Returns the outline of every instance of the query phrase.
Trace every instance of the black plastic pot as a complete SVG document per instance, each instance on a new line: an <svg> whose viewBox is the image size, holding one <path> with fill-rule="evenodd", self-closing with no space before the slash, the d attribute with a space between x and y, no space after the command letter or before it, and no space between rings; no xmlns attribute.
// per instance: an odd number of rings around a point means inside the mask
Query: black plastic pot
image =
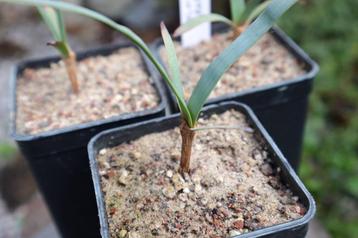
<svg viewBox="0 0 358 238"><path fill-rule="evenodd" d="M308 102L308 97L312 88L313 80L318 73L319 67L309 56L282 31L278 28L273 28L270 32L281 45L288 49L297 59L303 63L306 73L296 78L278 83L263 86L217 97L208 100L207 105L225 101L235 101L244 103L250 106L273 138L294 169L297 170L300 161L302 142ZM178 112L175 98L168 87L166 87L166 93L171 100L170 104L173 112ZM152 46L157 57L163 64L163 60L160 58L159 49L163 44L160 38ZM214 32L222 32L227 31L227 27L222 27L222 25L214 25ZM155 73L153 74L160 78L159 74Z"/></svg>
<svg viewBox="0 0 358 238"><path fill-rule="evenodd" d="M257 130L264 140L266 145L275 165L282 169L282 181L286 183L307 209L307 213L302 218L289 222L265 228L245 234L237 236L237 238L256 237L280 237L284 238L291 237L295 238L304 237L307 231L309 222L313 217L315 213L315 203L312 197L306 189L292 168L282 154L272 139L263 127L251 109L243 104L232 102L225 102L220 104L207 106L203 111L203 115L206 116L217 113L221 113L231 109L239 111L245 114L251 126ZM95 190L100 221L102 238L109 238L108 221L105 209L104 196L101 187L100 177L96 158L99 151L104 148L113 147L118 145L138 138L148 134L170 130L178 126L180 121L180 114L175 114L164 118L156 119L119 128L105 131L99 134L92 139L88 146L88 150L92 175Z"/></svg>
<svg viewBox="0 0 358 238"><path fill-rule="evenodd" d="M45 58L47 59L22 62L18 65L13 75L12 84L13 88L12 111L12 135L26 158L36 179L38 185L44 197L52 215L62 236L67 238L100 237L99 230L99 224L96 204L89 166L87 150L87 145L91 137L104 130L163 116L167 107L164 101L164 94L160 82L155 78L152 83L155 88L160 98L160 103L156 108L132 113L127 113L106 119L75 125L61 129L41 133L34 135L25 135L19 134L16 130L16 82L17 78L25 68L37 68L48 67L50 63L58 61L58 57ZM133 47L133 46L121 44L77 54L79 60L92 56L99 55L109 55L115 50L124 47Z"/></svg>

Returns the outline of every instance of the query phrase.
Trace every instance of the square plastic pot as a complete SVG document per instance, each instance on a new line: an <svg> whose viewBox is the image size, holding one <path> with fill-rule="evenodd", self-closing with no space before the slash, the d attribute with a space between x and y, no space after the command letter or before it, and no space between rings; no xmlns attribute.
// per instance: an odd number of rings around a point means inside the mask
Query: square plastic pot
<svg viewBox="0 0 358 238"><path fill-rule="evenodd" d="M153 81L151 83L155 88L160 100L159 105L153 109L130 113L123 114L106 119L89 122L41 133L34 135L27 135L19 134L16 129L16 82L18 77L25 68L39 68L48 67L50 63L59 61L59 57L51 57L43 59L26 61L18 64L12 76L12 123L11 130L12 136L25 156L45 200L59 230L62 236L67 238L92 237L100 237L99 230L99 223L94 191L92 184L87 152L87 145L90 139L96 134L104 130L147 120L165 115L166 105L162 86L158 79L152 77ZM120 44L80 53L78 55L79 60L89 57L99 55L109 55L119 48L130 47L134 46Z"/></svg>
<svg viewBox="0 0 358 238"><path fill-rule="evenodd" d="M298 77L283 81L278 83L270 84L225 95L209 99L206 105L227 101L235 101L244 103L250 106L266 129L270 134L288 160L296 171L299 167L303 137L309 95L312 88L313 81L319 70L318 65L295 43L284 32L275 26L270 32L275 39L293 55L296 59L304 64L304 68L306 73ZM170 106L171 106L173 114L179 111L176 103L176 99L166 84L165 84ZM162 40L158 39L153 43L152 48L160 61L164 65L158 50L163 46ZM222 25L214 25L214 32L218 33L227 31L227 28ZM162 80L159 74L150 68L157 77Z"/></svg>
<svg viewBox="0 0 358 238"><path fill-rule="evenodd" d="M206 107L203 111L204 117L234 109L245 114L251 127L258 131L267 147L274 164L282 169L281 178L283 182L287 185L300 200L307 209L306 213L302 218L285 223L268 227L237 236L235 238L261 237L304 238L307 232L309 222L314 216L316 208L313 198L307 190L265 129L254 114L252 110L246 105L234 102L226 102L218 104L214 104ZM102 238L110 238L107 215L105 208L104 195L102 191L98 165L96 158L100 150L104 148L113 147L141 137L148 134L161 132L173 129L179 125L180 121L180 114L176 114L166 117L136 124L120 128L104 131L93 138L88 145L88 150L92 175L96 196L101 228L101 232Z"/></svg>

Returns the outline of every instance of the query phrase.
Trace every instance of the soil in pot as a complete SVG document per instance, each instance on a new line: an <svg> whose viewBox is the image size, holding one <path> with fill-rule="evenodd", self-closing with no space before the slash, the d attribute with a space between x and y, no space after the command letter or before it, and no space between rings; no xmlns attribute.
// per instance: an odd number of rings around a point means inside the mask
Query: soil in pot
<svg viewBox="0 0 358 238"><path fill-rule="evenodd" d="M268 33L261 39L250 49L226 72L209 97L212 98L238 92L247 89L255 88L261 86L275 83L287 80L291 80L305 73L304 64L300 62L270 34ZM213 34L211 41L203 42L193 47L184 48L176 41L176 50L180 64L184 90L187 99L199 80L202 73L213 60L217 56L232 42L233 36L232 32L227 33ZM160 49L160 54L164 62L168 62L164 47L163 45Z"/></svg>
<svg viewBox="0 0 358 238"><path fill-rule="evenodd" d="M25 69L20 77L17 81L17 93L16 98L17 106L16 127L18 133L27 134L34 134L78 124L112 117L125 113L135 112L156 107L159 103L159 97L155 89L151 83L150 77L146 70L140 54L136 49L132 47L122 48L107 56L97 56L84 59L78 62L78 79L80 87L80 91L77 95L72 93L70 83L67 76L63 61L56 63L52 63L49 68L29 69Z"/></svg>
<svg viewBox="0 0 358 238"><path fill-rule="evenodd" d="M191 166L191 173L183 177L177 172L180 155L180 135L179 128L159 133L150 134L130 142L115 147L102 149L98 153L97 158L111 237L229 237L261 228L290 221L301 217L305 214L306 209L295 195L280 180L280 169L272 166L272 159L260 136L250 127L242 113L233 110L199 120L199 126L222 125L238 125L243 129L227 130L221 129L198 131L194 143Z"/></svg>

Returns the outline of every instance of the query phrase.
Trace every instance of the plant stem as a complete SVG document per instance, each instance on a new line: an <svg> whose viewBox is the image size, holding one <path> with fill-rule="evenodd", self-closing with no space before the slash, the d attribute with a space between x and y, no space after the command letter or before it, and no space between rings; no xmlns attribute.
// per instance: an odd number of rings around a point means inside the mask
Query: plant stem
<svg viewBox="0 0 358 238"><path fill-rule="evenodd" d="M68 76L71 82L71 85L73 93L78 94L79 92L79 87L77 77L77 73L76 58L76 54L71 50L69 50L68 55L64 60Z"/></svg>
<svg viewBox="0 0 358 238"><path fill-rule="evenodd" d="M190 128L185 120L182 120L182 121L180 125L180 131L182 139L181 157L180 164L179 172L183 174L184 173L189 173L190 169L190 161L192 149L192 146L195 135L195 131L191 130L191 128Z"/></svg>
<svg viewBox="0 0 358 238"><path fill-rule="evenodd" d="M248 24L245 22L241 24L234 27L233 28L233 33L234 33L232 38L234 38L231 40L234 40L247 28L249 24Z"/></svg>

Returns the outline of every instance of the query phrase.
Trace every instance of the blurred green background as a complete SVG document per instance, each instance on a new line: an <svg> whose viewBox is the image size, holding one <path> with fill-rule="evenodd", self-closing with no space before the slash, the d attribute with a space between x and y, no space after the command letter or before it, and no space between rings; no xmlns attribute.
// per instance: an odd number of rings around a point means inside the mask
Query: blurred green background
<svg viewBox="0 0 358 238"><path fill-rule="evenodd" d="M303 158L300 170L300 175L304 182L316 199L318 206L318 217L333 237L358 237L358 124L358 0L314 0L299 4L289 11L279 24L306 52L320 64L320 72L315 82L315 87L311 96L309 116L306 128Z"/></svg>

